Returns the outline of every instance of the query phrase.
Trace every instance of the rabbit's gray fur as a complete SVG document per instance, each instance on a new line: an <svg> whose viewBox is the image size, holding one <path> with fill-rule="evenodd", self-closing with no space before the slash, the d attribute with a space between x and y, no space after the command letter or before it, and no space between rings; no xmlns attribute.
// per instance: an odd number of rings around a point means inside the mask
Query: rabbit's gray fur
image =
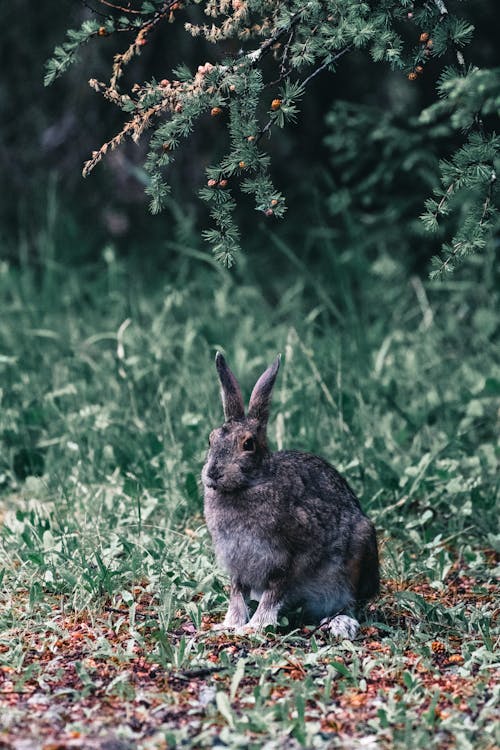
<svg viewBox="0 0 500 750"><path fill-rule="evenodd" d="M250 598L257 599L259 604L247 627L258 629L277 622L278 614L283 607L300 605L315 621L325 617L332 632L343 637L355 637L358 622L344 613L353 613L356 604L373 597L379 590L379 572L376 536L373 524L364 514L355 495L343 477L323 459L311 454L298 451L270 452L267 445L266 432L272 390L280 362L279 356L259 379L254 387L246 416L239 384L221 354L217 352L216 361L226 422L211 433L209 450L203 472L205 515L219 562L229 573L231 580L229 609L221 627L242 629L249 618L246 601Z"/></svg>

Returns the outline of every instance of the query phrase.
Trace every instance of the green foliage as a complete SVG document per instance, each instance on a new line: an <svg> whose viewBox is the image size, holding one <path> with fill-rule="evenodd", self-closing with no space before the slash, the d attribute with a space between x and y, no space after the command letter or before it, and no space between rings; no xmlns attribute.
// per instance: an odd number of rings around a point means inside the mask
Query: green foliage
<svg viewBox="0 0 500 750"><path fill-rule="evenodd" d="M450 129L470 131L465 144L454 153L450 160L441 160L440 165L442 187L434 189L435 197L426 201L426 212L422 217L425 227L432 232L438 229L440 219L455 210L459 214L456 232L450 244L444 243L442 257L434 257L431 278L442 278L453 270L458 263L470 255L479 253L485 248L493 230L499 227L499 192L497 177L500 166L500 136L488 132L486 123L492 115L497 116L500 111L500 69L480 70L476 68L460 71L447 67L439 80L438 89L441 100L424 111L420 118L423 123L434 123L444 117L448 118Z"/></svg>
<svg viewBox="0 0 500 750"><path fill-rule="evenodd" d="M341 243L359 242L375 254L388 252L400 258L402 247L402 230L405 235L405 243L412 242L412 254L416 255L425 240L418 217L423 201L437 184L439 143L442 132L439 125L428 128L423 127L417 117L412 117L375 106L362 106L358 104L341 101L335 103L326 118L327 132L325 143L330 153L326 203Z"/></svg>
<svg viewBox="0 0 500 750"><path fill-rule="evenodd" d="M437 89L440 99L421 113L420 119L423 124L428 124L446 118L453 129L466 131L489 116L498 116L500 109L500 68L494 69L480 69L475 67L459 70L453 67L446 67L439 78Z"/></svg>
<svg viewBox="0 0 500 750"><path fill-rule="evenodd" d="M94 36L115 35L117 39L129 38L128 47L115 56L109 84L91 80L91 85L130 116L123 129L88 160L83 171L87 175L108 151L120 145L127 136L136 141L149 131L149 151L146 162L151 209L155 214L165 207L169 188L165 172L174 159L175 152L196 128L202 128L207 114L228 131L228 147L225 155L206 169L207 186L198 195L209 204L214 227L204 232L218 260L229 267L239 248L239 233L235 218L240 192L253 196L255 209L269 218L284 216L285 198L273 185L265 142L267 137L294 121L309 83L324 70L334 71L338 59L362 49L375 61L387 63L392 69L416 79L431 57L438 58L451 52L462 55L461 49L470 42L473 26L439 1L415 5L409 1L393 0L374 5L356 0L345 2L312 0L305 5L299 1L237 0L233 2L169 2L144 3L140 11L123 8L120 15L104 6L106 20L86 22L78 32L70 32L70 41L58 48L47 69L47 84L53 81L75 58L78 47ZM186 32L218 46L220 60L229 41L242 46L238 53L218 63L201 61L194 73L185 65L172 72L172 78L134 84L128 93L123 90L125 66L149 43L152 33L166 21L183 23ZM486 70L467 75L459 91L446 72L440 83L440 96L445 94L457 122L476 117L480 109L491 111L494 106L495 83ZM468 250L454 253L455 261L481 248L492 227L491 215L497 193L491 192L487 219L470 219L452 243ZM443 109L427 109L427 122L433 121ZM464 193L475 193L475 185L467 182L463 187ZM350 166L356 170L357 155L353 155ZM422 32L426 40L417 42Z"/></svg>
<svg viewBox="0 0 500 750"><path fill-rule="evenodd" d="M499 166L499 136L489 130L500 105L500 71L471 69L463 73L447 67L440 78L438 89L441 100L412 118L378 108L337 101L327 117L328 133L325 142L331 153L332 168L328 206L332 214L347 221L358 222L371 232L366 242L378 251L382 248L396 250L400 243L402 226L408 227L415 246L426 241L415 219L423 202L427 211L421 216L423 227L428 233L453 234L452 242L443 244L441 257L434 257L431 279L442 279L468 256L493 251L495 234L499 226L499 195L497 177ZM464 137L458 130L466 132L465 143L452 151L448 159L438 159L444 144ZM434 198L426 197L432 191Z"/></svg>
<svg viewBox="0 0 500 750"><path fill-rule="evenodd" d="M44 80L45 85L48 86L64 73L78 58L78 52L81 46L86 43L94 36L98 33L100 24L96 19L86 20L78 30L69 30L67 34L69 40L54 49L53 57L46 63L46 72Z"/></svg>

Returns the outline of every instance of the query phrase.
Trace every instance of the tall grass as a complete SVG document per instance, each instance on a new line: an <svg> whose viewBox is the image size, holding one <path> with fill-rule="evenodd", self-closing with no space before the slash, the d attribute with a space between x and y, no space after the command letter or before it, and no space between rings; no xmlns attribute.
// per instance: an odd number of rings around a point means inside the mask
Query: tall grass
<svg viewBox="0 0 500 750"><path fill-rule="evenodd" d="M325 247L321 273L310 274L295 251L275 238L271 246L284 270L264 283L248 268L243 279L222 270L186 243L167 246L172 268L166 274L142 274L135 260L123 261L108 247L97 265L68 269L53 251L39 267L16 263L0 265L0 440L0 578L3 591L0 624L5 630L22 621L29 629L46 622L56 594L69 610L97 612L114 597L131 603L133 585L140 585L153 594L158 618L151 635L155 657L165 666L203 662L203 645L179 654L169 636L188 616L198 628L204 615L221 613L226 603L223 576L215 569L210 542L203 523L199 476L209 431L222 420L213 357L216 349L224 350L247 395L261 369L281 350L285 358L275 392L270 434L274 446L306 449L322 454L347 476L379 531L385 580L402 581L423 576L439 589L457 558L480 570L485 564L484 549L497 546L499 363L498 347L498 295L487 275L477 284L459 278L449 286L431 287L384 254L372 262L352 250ZM420 611L423 631L430 637L448 616L415 600L398 605ZM490 628L489 612L467 618L458 605L454 618L463 635ZM10 642L6 660L20 669L24 658L20 642Z"/></svg>

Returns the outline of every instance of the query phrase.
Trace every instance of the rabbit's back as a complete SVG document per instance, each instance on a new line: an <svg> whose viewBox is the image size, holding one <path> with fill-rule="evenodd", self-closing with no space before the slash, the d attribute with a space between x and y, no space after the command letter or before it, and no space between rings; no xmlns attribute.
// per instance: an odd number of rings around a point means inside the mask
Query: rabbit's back
<svg viewBox="0 0 500 750"><path fill-rule="evenodd" d="M367 600L376 595L379 589L379 562L375 527L362 510L357 497L343 476L327 461L315 455L298 451L280 451L272 455L275 472L285 497L290 498L291 506L283 518L284 529L288 528L286 521L298 516L302 524L300 535L306 551L305 555L297 560L299 571L297 578L298 586L296 600L309 599L311 609L321 609L325 593L329 590L327 581L343 582L357 600ZM315 575L309 577L304 567L315 571ZM336 586L330 589L331 597L336 598ZM317 597L316 590L321 593Z"/></svg>
<svg viewBox="0 0 500 750"><path fill-rule="evenodd" d="M359 502L355 494L343 476L330 464L324 459L316 455L296 450L283 450L271 454L270 459L269 472L273 475L276 486L280 488L284 499L288 498L294 505L303 506L312 512L330 518L340 519L344 514L361 512Z"/></svg>

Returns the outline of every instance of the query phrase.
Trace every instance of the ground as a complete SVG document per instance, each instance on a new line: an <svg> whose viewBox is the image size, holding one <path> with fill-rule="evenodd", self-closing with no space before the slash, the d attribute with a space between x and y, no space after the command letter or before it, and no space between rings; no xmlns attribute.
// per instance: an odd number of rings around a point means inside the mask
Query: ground
<svg viewBox="0 0 500 750"><path fill-rule="evenodd" d="M16 750L62 750L73 748L116 750L131 748L210 747L217 741L227 747L367 747L419 746L495 748L494 721L498 717L498 668L487 632L498 612L493 575L496 555L486 551L480 554L481 566L456 559L441 586L425 579L384 580L381 597L369 606L361 633L355 642L334 643L313 626L291 631L285 625L275 632L247 637L215 633L209 628L219 617L203 613L198 626L182 611L175 612L168 638L163 642L158 633L158 594L146 579L127 592L110 598L99 609L74 612L66 598L53 595L31 603L25 590L9 600L11 624L0 637L0 747Z"/></svg>

